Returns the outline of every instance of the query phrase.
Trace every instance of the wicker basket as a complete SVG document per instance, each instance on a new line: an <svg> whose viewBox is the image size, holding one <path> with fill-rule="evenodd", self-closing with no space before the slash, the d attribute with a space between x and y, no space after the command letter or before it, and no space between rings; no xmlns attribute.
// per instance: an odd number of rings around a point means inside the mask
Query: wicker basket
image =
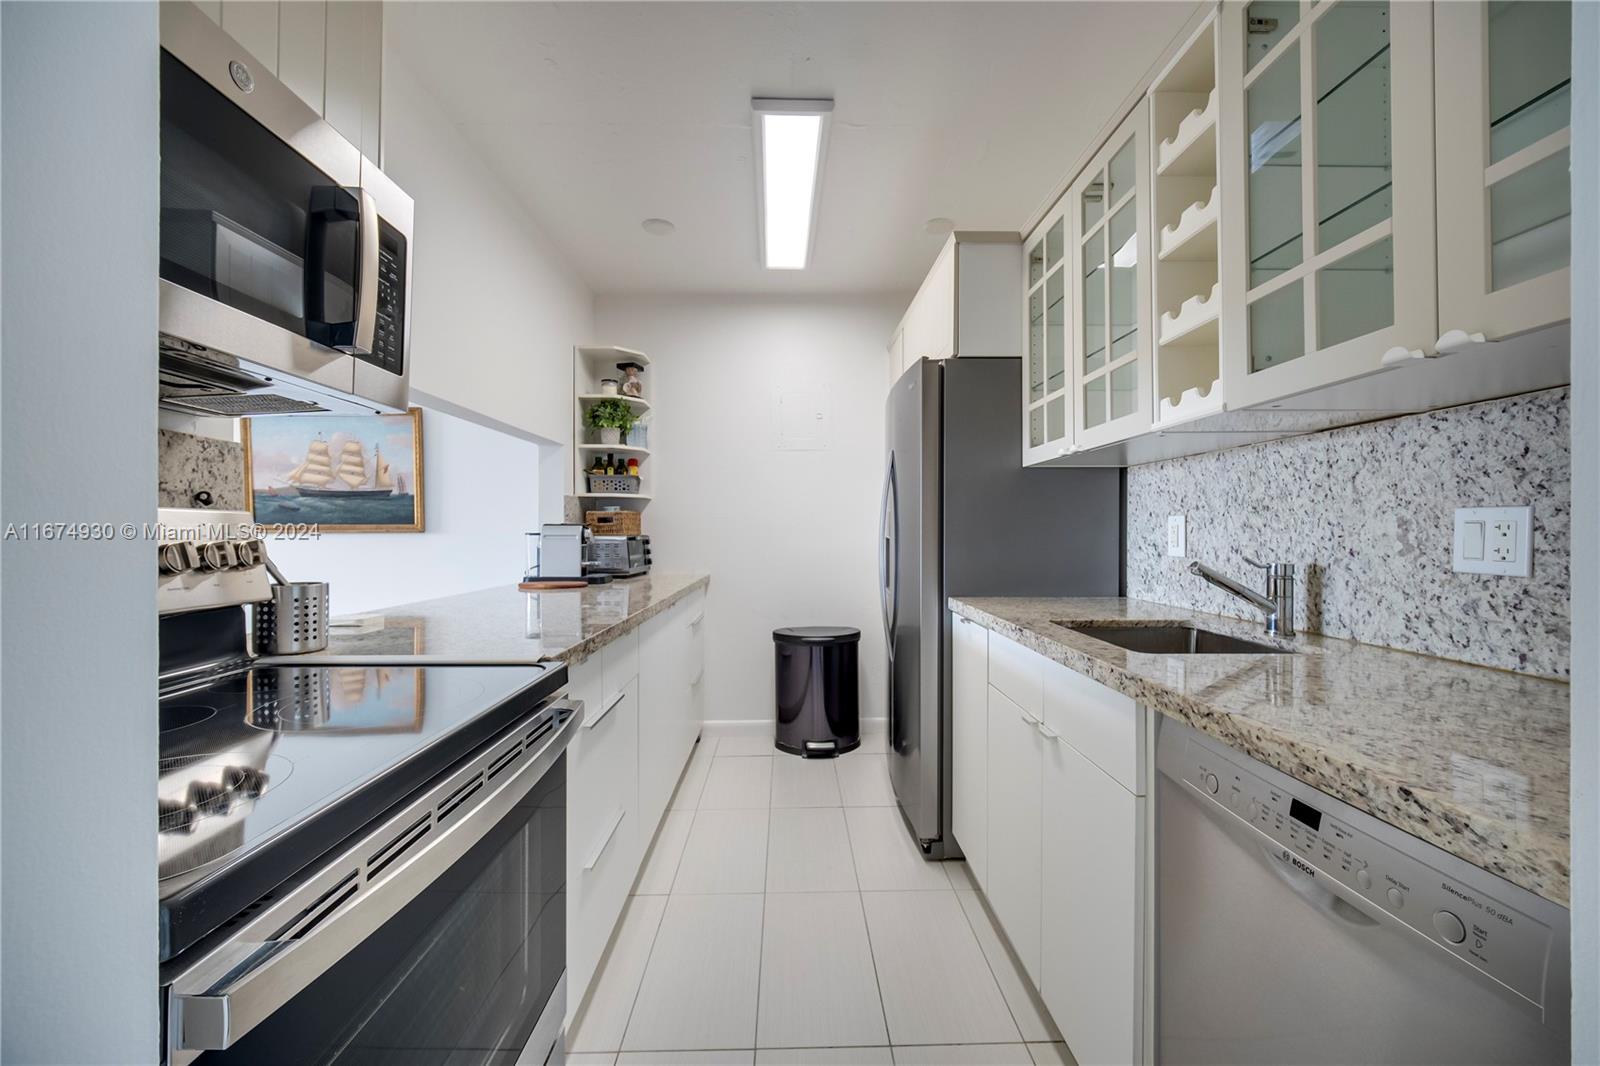
<svg viewBox="0 0 1600 1066"><path fill-rule="evenodd" d="M625 493L632 494L640 492L640 478L635 476L619 475L589 475L588 479L589 493Z"/></svg>
<svg viewBox="0 0 1600 1066"><path fill-rule="evenodd" d="M637 511L619 510L615 511L586 511L585 516L585 523L595 536L636 536L642 534L642 513Z"/></svg>

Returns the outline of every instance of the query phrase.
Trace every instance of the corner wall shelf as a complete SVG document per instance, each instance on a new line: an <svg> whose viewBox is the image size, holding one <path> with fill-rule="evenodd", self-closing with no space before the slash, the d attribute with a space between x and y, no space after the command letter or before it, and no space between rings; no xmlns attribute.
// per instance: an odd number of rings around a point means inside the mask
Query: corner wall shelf
<svg viewBox="0 0 1600 1066"><path fill-rule="evenodd" d="M652 405L650 399L602 391L605 380L620 381L624 376L618 369L618 364L632 363L645 370L640 379L643 390L648 393L654 385L649 355L635 349L612 345L583 344L573 347L573 378L572 471L568 499L581 511L586 503L590 509L598 509L602 500L608 505L635 501L638 506L627 509L640 511L653 497L655 471L648 433L653 426ZM605 444L596 441L597 432L586 425L585 416L594 406L605 400L617 400L627 404L642 427L635 437L630 430L630 436L641 443ZM622 460L637 460L637 492L587 492L589 471L597 457L610 454Z"/></svg>

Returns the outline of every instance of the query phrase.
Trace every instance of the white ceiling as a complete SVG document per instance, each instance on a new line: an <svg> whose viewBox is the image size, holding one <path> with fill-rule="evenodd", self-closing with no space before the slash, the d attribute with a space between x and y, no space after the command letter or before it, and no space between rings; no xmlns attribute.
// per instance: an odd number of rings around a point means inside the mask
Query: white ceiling
<svg viewBox="0 0 1600 1066"><path fill-rule="evenodd" d="M1058 182L1196 9L1194 2L1103 2L1073 3L426 3L386 5L386 44L417 73L597 292L880 292L912 289L925 273L942 239L925 234L924 221L941 215L968 229L1018 229ZM750 100L754 96L833 97L835 102L812 266L804 272L769 272L758 263ZM678 229L669 237L651 237L639 225L650 216L670 219Z"/></svg>

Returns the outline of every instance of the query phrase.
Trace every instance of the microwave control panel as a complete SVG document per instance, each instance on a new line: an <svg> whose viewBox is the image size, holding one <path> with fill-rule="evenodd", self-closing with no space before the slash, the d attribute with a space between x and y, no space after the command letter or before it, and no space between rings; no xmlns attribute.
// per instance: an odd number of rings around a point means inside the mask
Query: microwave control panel
<svg viewBox="0 0 1600 1066"><path fill-rule="evenodd" d="M380 236L377 310L372 351L361 358L397 375L404 374L404 341L406 294L406 240L399 232L380 220Z"/></svg>
<svg viewBox="0 0 1600 1066"><path fill-rule="evenodd" d="M1497 879L1487 873L1467 881L1449 874L1354 827L1371 817L1298 782L1276 783L1203 743L1190 741L1183 778L1205 803L1215 804L1269 840L1269 852L1297 875L1325 882L1336 895L1356 896L1511 991L1542 1015L1552 931L1549 926L1484 892L1484 882ZM1503 887L1508 895L1518 890L1508 884ZM1432 847L1418 840L1416 850Z"/></svg>

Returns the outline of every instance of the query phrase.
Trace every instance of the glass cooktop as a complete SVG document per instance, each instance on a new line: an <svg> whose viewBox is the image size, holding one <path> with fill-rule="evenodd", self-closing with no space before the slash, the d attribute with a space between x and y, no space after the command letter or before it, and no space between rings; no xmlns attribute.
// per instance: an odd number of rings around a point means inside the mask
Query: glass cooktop
<svg viewBox="0 0 1600 1066"><path fill-rule="evenodd" d="M249 668L164 696L160 704L160 767L158 789L158 843L164 960L186 947L532 711L567 683L563 666L394 666L282 666Z"/></svg>

